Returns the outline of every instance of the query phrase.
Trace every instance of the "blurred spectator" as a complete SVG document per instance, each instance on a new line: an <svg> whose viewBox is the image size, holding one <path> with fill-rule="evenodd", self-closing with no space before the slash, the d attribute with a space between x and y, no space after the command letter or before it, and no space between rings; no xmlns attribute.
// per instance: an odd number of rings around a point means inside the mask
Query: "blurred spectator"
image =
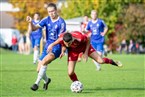
<svg viewBox="0 0 145 97"><path fill-rule="evenodd" d="M81 24L81 32L84 32L89 20L88 16L85 15L83 18L83 22Z"/></svg>
<svg viewBox="0 0 145 97"><path fill-rule="evenodd" d="M26 42L24 46L25 48L25 54L30 54L31 50L31 44L28 32L25 36L26 36Z"/></svg>
<svg viewBox="0 0 145 97"><path fill-rule="evenodd" d="M12 51L17 52L17 46L18 40L15 34L14 36L13 34L12 39Z"/></svg>
<svg viewBox="0 0 145 97"><path fill-rule="evenodd" d="M139 43L137 41L135 45L136 49L136 53L139 54L140 53L139 48Z"/></svg>
<svg viewBox="0 0 145 97"><path fill-rule="evenodd" d="M24 42L23 35L20 35L19 41L18 44L18 49L20 54L23 54L24 52Z"/></svg>
<svg viewBox="0 0 145 97"><path fill-rule="evenodd" d="M119 51L121 55L123 50L126 54L127 52L127 46L126 39L123 39L120 45L119 50Z"/></svg>
<svg viewBox="0 0 145 97"><path fill-rule="evenodd" d="M128 52L129 53L135 53L135 49L136 49L134 41L132 39L129 41Z"/></svg>

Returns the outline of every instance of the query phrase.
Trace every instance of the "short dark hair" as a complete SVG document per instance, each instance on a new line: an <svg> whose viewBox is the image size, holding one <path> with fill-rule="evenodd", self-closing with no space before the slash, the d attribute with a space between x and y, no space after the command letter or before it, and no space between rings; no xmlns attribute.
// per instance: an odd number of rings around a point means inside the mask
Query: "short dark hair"
<svg viewBox="0 0 145 97"><path fill-rule="evenodd" d="M49 7L54 7L55 10L57 10L56 4L54 3L48 3L47 9Z"/></svg>
<svg viewBox="0 0 145 97"><path fill-rule="evenodd" d="M65 42L69 42L73 39L71 34L70 33L66 33L63 35L63 39Z"/></svg>
<svg viewBox="0 0 145 97"><path fill-rule="evenodd" d="M36 12L34 13L40 16L40 13L38 12Z"/></svg>

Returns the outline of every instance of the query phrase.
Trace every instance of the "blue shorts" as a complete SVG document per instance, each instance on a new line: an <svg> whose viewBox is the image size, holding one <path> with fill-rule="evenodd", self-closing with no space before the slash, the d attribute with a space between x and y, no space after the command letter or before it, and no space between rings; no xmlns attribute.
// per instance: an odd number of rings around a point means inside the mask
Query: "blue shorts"
<svg viewBox="0 0 145 97"><path fill-rule="evenodd" d="M97 51L103 53L104 51L104 46L103 48L104 43L99 43L91 42L92 47Z"/></svg>
<svg viewBox="0 0 145 97"><path fill-rule="evenodd" d="M35 46L39 47L40 45L41 38L36 38L38 39L31 38L32 47L34 48Z"/></svg>
<svg viewBox="0 0 145 97"><path fill-rule="evenodd" d="M52 52L55 56L55 58L58 58L60 56L61 52L61 46L62 45L58 44L54 46L52 50ZM39 60L43 60L43 59L48 53L47 52L47 48L50 44L51 43L46 43L42 53L39 59Z"/></svg>

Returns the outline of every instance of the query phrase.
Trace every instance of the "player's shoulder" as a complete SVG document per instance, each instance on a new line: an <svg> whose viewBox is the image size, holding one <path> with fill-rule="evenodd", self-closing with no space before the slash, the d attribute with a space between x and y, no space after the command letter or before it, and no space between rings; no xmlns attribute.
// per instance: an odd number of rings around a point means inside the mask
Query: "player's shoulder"
<svg viewBox="0 0 145 97"><path fill-rule="evenodd" d="M73 37L77 38L81 38L82 40L82 37L86 36L85 35L79 31L72 31L71 33Z"/></svg>
<svg viewBox="0 0 145 97"><path fill-rule="evenodd" d="M100 18L98 18L99 23L100 22L104 22L104 20Z"/></svg>
<svg viewBox="0 0 145 97"><path fill-rule="evenodd" d="M90 20L89 19L88 24L92 23L92 20Z"/></svg>
<svg viewBox="0 0 145 97"><path fill-rule="evenodd" d="M40 21L46 21L50 20L50 17L48 16L46 17L45 17Z"/></svg>
<svg viewBox="0 0 145 97"><path fill-rule="evenodd" d="M58 21L62 23L65 23L65 20L61 17L59 17Z"/></svg>
<svg viewBox="0 0 145 97"><path fill-rule="evenodd" d="M71 34L76 35L81 35L83 34L79 31L72 31Z"/></svg>

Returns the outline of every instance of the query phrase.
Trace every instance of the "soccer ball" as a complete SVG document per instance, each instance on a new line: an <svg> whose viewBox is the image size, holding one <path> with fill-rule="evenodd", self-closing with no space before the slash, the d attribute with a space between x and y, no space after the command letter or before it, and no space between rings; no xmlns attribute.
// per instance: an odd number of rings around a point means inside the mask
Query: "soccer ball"
<svg viewBox="0 0 145 97"><path fill-rule="evenodd" d="M75 93L79 93L82 92L83 88L83 84L79 81L74 81L71 85L70 87L71 91Z"/></svg>

